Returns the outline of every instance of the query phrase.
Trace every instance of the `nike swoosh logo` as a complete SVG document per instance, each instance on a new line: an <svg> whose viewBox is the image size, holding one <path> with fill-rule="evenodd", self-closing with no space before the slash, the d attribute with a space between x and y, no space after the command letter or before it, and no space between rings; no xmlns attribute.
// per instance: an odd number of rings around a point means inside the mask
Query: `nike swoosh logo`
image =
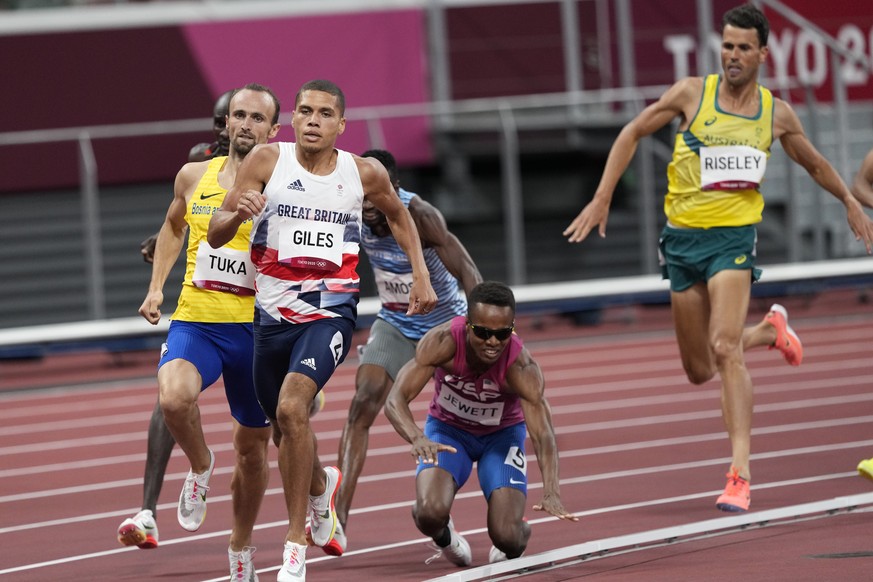
<svg viewBox="0 0 873 582"><path fill-rule="evenodd" d="M511 483L509 484L524 484L524 481L520 481L510 478L509 482Z"/></svg>
<svg viewBox="0 0 873 582"><path fill-rule="evenodd" d="M205 194L201 194L200 199L203 200L216 196L223 194L225 193L221 192L217 192L219 193L208 194L210 195Z"/></svg>

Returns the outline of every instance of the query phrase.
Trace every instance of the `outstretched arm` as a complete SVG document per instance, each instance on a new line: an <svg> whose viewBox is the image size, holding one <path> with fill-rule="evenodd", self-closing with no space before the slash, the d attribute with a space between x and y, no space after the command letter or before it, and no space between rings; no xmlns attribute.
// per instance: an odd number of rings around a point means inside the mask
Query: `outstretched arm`
<svg viewBox="0 0 873 582"><path fill-rule="evenodd" d="M533 510L544 511L560 519L578 521L578 517L570 513L564 508L560 499L559 483L558 454L553 426L549 407L544 395L544 379L540 367L525 348L507 372L507 380L510 387L520 397L526 425L534 447L543 480L543 501L533 506Z"/></svg>
<svg viewBox="0 0 873 582"><path fill-rule="evenodd" d="M439 210L419 196L415 196L410 203L409 209L418 230L422 245L434 249L447 269L460 283L467 295L478 283L482 282L482 277L470 254L457 237L448 230L445 219Z"/></svg>
<svg viewBox="0 0 873 582"><path fill-rule="evenodd" d="M653 133L666 125L679 115L690 119L693 115L691 111L699 99L702 89L703 79L694 77L681 80L668 89L658 101L648 106L622 129L610 150L601 179L593 198L563 232L570 242L582 242L595 227L600 237L605 237L610 204L618 182L632 160L641 139Z"/></svg>
<svg viewBox="0 0 873 582"><path fill-rule="evenodd" d="M385 414L399 435L412 445L411 454L416 461L420 459L425 463L436 463L438 451L457 452L453 447L433 442L426 437L422 429L416 424L409 405L420 394L438 366L450 364L454 356L456 346L450 330L450 321L431 329L417 344L415 357L402 367L386 401Z"/></svg>
<svg viewBox="0 0 873 582"><path fill-rule="evenodd" d="M852 194L833 166L814 146L808 139L796 114L788 104L780 99L776 99L775 111L774 130L784 149L791 159L803 167L814 181L843 203L846 208L848 222L857 240L863 240L869 255L873 250L873 222L865 214L860 202Z"/></svg>

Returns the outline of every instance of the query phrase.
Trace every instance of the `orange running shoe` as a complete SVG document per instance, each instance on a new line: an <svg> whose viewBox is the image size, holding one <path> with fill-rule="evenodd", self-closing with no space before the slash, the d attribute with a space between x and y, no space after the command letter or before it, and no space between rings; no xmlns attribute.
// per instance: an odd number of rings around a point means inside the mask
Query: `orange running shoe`
<svg viewBox="0 0 873 582"><path fill-rule="evenodd" d="M717 498L716 506L718 509L726 512L744 512L748 510L750 503L750 486L747 480L739 476L738 472L733 466L730 471L726 476L728 480L724 493Z"/></svg>
<svg viewBox="0 0 873 582"><path fill-rule="evenodd" d="M803 358L803 349L802 344L799 338L792 328L788 324L788 317L787 310L781 305L777 304L773 304L770 310L765 317L766 321L773 325L776 331L776 340L768 349L779 349L788 363L793 366L799 366Z"/></svg>

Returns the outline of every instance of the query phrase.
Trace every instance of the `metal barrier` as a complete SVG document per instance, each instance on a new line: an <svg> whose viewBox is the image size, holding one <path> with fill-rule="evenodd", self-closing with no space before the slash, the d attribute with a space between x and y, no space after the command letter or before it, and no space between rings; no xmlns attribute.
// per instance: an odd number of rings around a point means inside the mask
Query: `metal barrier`
<svg viewBox="0 0 873 582"><path fill-rule="evenodd" d="M657 274L582 281L514 286L518 314L571 312L600 309L607 306L651 302L667 302L669 298L668 284ZM54 347L74 343L96 343L131 338L166 335L169 323L166 317L155 327L140 317L109 319L4 329L0 331L0 354L5 350L28 348L49 351ZM796 283L813 284L820 289L873 284L873 258L761 266L764 272L760 282L753 286L753 295L786 295L786 286ZM359 320L363 321L374 317L380 308L379 298L371 297L361 299L358 308Z"/></svg>

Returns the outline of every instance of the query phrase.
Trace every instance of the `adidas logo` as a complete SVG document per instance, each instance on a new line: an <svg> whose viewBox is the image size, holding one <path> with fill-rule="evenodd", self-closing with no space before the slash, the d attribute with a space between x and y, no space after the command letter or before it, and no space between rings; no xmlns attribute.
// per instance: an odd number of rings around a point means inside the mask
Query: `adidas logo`
<svg viewBox="0 0 873 582"><path fill-rule="evenodd" d="M305 188L304 188L300 179L297 179L287 186L287 189L291 189L299 191L305 192Z"/></svg>
<svg viewBox="0 0 873 582"><path fill-rule="evenodd" d="M303 360L300 363L309 367L314 370L316 370L315 358L307 358Z"/></svg>

